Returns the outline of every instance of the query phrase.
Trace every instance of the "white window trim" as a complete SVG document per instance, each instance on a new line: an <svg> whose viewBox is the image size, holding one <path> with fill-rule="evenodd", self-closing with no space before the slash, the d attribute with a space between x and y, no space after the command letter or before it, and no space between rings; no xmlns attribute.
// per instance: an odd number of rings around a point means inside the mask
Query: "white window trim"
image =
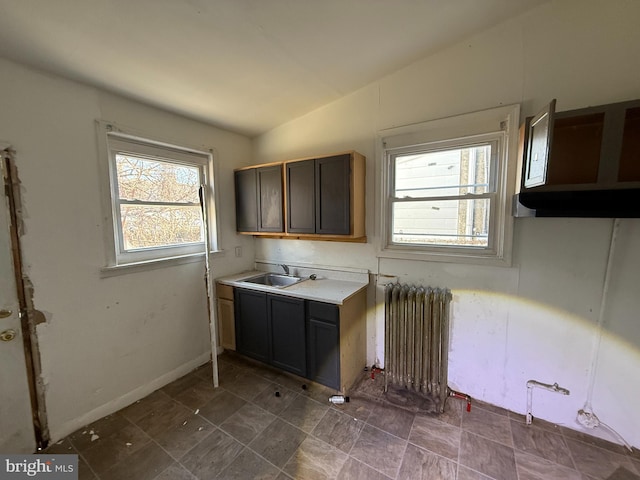
<svg viewBox="0 0 640 480"><path fill-rule="evenodd" d="M378 257L401 259L489 265L511 267L513 234L513 218L511 214L511 201L515 190L517 163L519 117L519 105L510 105L482 111L399 127L382 130L378 133L377 149L379 182L378 187L378 204L379 236ZM496 211L491 215L493 236L493 244L487 249L436 246L391 244L391 216L389 199L392 175L389 169L390 163L387 152L420 145L442 143L443 146L456 140L498 134L502 137L500 148L504 149L503 158L496 173Z"/></svg>
<svg viewBox="0 0 640 480"><path fill-rule="evenodd" d="M147 255L136 252L120 252L118 220L114 214L116 208L112 177L114 173L109 146L109 137L113 138L116 144L119 139L136 142L153 147L173 150L178 153L194 154L203 158L205 194L205 207L207 211L210 255L220 255L218 219L215 206L219 204L217 200L215 153L213 149L200 149L157 140L152 137L126 127L119 126L113 122L97 120L96 124L98 136L99 161L103 211L103 227L105 247L105 265L101 270L101 276L106 277L126 273L204 260L205 251L204 243L189 248L179 247L163 247L154 250L167 252L167 256Z"/></svg>

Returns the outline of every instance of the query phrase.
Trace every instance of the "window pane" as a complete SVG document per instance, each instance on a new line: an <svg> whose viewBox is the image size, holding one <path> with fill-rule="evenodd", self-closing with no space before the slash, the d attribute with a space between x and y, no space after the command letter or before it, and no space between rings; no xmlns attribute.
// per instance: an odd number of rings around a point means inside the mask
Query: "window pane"
<svg viewBox="0 0 640 480"><path fill-rule="evenodd" d="M125 250L203 242L204 238L201 210L199 206L158 206L128 205L121 205L121 218L124 246Z"/></svg>
<svg viewBox="0 0 640 480"><path fill-rule="evenodd" d="M118 154L116 159L119 199L155 202L159 201L172 202L199 203L198 187L201 183L199 169L195 167Z"/></svg>
<svg viewBox="0 0 640 480"><path fill-rule="evenodd" d="M395 159L395 180L394 197L399 198L411 198L464 195L468 193L475 194L485 193L489 190L490 176L491 144L478 146L398 156Z"/></svg>
<svg viewBox="0 0 640 480"><path fill-rule="evenodd" d="M392 242L396 243L417 245L424 244L450 246L488 247L489 216L490 199L482 199L403 202L393 204L393 219Z"/></svg>

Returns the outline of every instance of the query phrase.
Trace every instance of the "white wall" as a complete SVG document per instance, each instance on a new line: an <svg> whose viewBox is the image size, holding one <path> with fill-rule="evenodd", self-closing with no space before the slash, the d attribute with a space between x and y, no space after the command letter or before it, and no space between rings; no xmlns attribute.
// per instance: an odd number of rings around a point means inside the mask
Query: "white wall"
<svg viewBox="0 0 640 480"><path fill-rule="evenodd" d="M103 278L100 271L105 264L105 245L103 230L107 221L101 206L101 187L95 119L109 120L166 141L198 147L213 147L218 168L219 212L224 254L213 261L214 277L250 269L254 256L252 239L235 235L232 169L251 162L251 143L248 138L176 116L81 85L0 60L0 139L12 144L17 152L17 165L22 186L26 233L22 239L27 273L35 288L34 306L45 313L47 322L38 326L50 429L54 440L141 397L207 360L211 354L204 279L204 261ZM236 245L243 246L244 255L237 259L233 253Z"/></svg>
<svg viewBox="0 0 640 480"><path fill-rule="evenodd" d="M616 248L602 340L594 356L592 347L599 337L596 330L612 225L612 219L516 219L513 267L506 268L377 259L378 235L375 207L379 160L376 154L376 135L378 130L514 103L522 104L522 116L531 115L553 98L558 98L558 111L631 99L640 98L640 31L635 23L640 16L640 1L556 0L420 61L346 97L259 137L254 143L256 163L355 149L367 156L367 244L349 244L256 239L256 258L368 268L374 273L399 276L402 281L452 287L454 294L450 364L450 386L471 396L521 413L526 409L526 381L530 379L559 384L572 392L568 397L540 390L534 392L533 415L580 430L575 414L586 402L590 376L595 370L594 412L634 446L640 446L640 412L633 407L640 393L640 329L638 325L640 249L640 219L623 219ZM381 359L383 352L383 327L372 307L368 319L368 364ZM615 441L606 430L598 429L590 432ZM374 307L376 289L370 288L369 303Z"/></svg>

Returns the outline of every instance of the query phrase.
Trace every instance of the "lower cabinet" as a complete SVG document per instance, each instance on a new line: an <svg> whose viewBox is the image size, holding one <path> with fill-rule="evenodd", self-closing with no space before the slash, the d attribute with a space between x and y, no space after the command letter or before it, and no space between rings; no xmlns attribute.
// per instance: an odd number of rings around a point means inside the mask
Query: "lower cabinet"
<svg viewBox="0 0 640 480"><path fill-rule="evenodd" d="M234 287L235 312L236 351L247 356L340 391L346 391L360 375L366 362L365 328L366 320L366 291L363 290L340 305L302 299L250 290Z"/></svg>
<svg viewBox="0 0 640 480"><path fill-rule="evenodd" d="M313 301L308 301L307 331L307 343L308 377L312 380L335 389L339 389L340 376L339 333L339 310L337 306Z"/></svg>
<svg viewBox="0 0 640 480"><path fill-rule="evenodd" d="M301 376L306 376L306 352L305 307L304 300L237 288L235 294L236 351L252 358L275 366Z"/></svg>
<svg viewBox="0 0 640 480"><path fill-rule="evenodd" d="M267 294L250 290L240 289L236 288L234 296L234 305L236 325L236 351L257 360L268 363L270 359L269 352L269 338L267 300Z"/></svg>
<svg viewBox="0 0 640 480"><path fill-rule="evenodd" d="M305 304L304 300L288 297L273 295L268 295L267 299L268 305L268 319L270 335L271 357L271 364L282 369L303 377L307 375L305 340Z"/></svg>

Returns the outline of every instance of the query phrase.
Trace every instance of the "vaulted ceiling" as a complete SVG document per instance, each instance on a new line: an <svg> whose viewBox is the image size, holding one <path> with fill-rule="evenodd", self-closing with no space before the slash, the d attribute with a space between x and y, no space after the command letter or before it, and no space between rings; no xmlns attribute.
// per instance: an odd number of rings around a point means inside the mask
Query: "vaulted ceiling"
<svg viewBox="0 0 640 480"><path fill-rule="evenodd" d="M257 135L339 98L427 55L540 4L548 0L0 0L0 56L250 136Z"/></svg>

